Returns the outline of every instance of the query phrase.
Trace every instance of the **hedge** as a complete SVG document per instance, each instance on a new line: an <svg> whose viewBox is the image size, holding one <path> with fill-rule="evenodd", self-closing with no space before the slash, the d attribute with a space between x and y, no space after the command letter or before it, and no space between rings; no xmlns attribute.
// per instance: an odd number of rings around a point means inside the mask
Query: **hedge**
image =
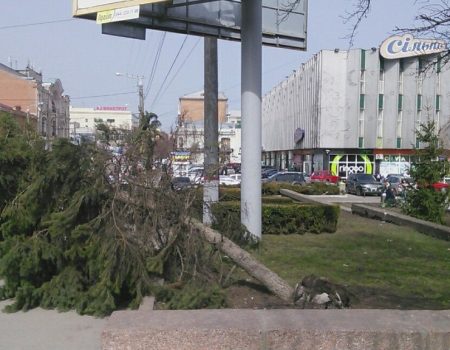
<svg viewBox="0 0 450 350"><path fill-rule="evenodd" d="M280 189L286 189L294 191L301 194L310 195L323 195L321 194L338 195L339 193L339 187L333 184L330 184L318 182L310 183L303 185L294 185L286 183L280 183L272 182L270 183L264 183L262 187L262 191L263 195L272 195L279 194Z"/></svg>
<svg viewBox="0 0 450 350"><path fill-rule="evenodd" d="M340 211L338 206L319 205L279 204L269 204L263 203L262 208L262 234L304 234L305 232L316 233L320 233L327 232L332 233L336 231L337 227L337 223ZM232 239L240 238L243 233L240 221L240 206L239 202L220 202L212 205L212 210L215 220L213 227Z"/></svg>
<svg viewBox="0 0 450 350"><path fill-rule="evenodd" d="M339 189L337 185L315 182L317 183L311 183L304 185L293 185L285 183L263 183L262 190L263 200L264 202L264 196L280 195L280 189L288 189L302 194L309 195L319 195L326 194L335 195L339 194ZM219 194L219 201L240 201L240 187L220 187Z"/></svg>

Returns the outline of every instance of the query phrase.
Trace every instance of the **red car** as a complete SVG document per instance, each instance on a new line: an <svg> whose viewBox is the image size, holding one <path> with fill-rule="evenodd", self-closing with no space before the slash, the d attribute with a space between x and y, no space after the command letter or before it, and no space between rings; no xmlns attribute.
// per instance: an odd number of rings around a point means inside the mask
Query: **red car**
<svg viewBox="0 0 450 350"><path fill-rule="evenodd" d="M331 174L330 171L324 170L320 170L322 171L317 171L312 173L310 178L312 182L327 182L337 184L340 179L340 177Z"/></svg>
<svg viewBox="0 0 450 350"><path fill-rule="evenodd" d="M449 184L443 181L442 182L438 182L431 185L436 191L441 191L450 189L449 188Z"/></svg>

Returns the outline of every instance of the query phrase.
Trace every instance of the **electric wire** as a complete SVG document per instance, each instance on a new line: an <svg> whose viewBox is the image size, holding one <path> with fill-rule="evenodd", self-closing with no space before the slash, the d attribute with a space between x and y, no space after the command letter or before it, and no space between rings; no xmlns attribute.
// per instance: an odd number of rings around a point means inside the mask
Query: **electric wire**
<svg viewBox="0 0 450 350"><path fill-rule="evenodd" d="M196 47L197 47L201 40L201 38L198 38L198 39L185 58L181 64L178 68L178 69L173 76L169 83L167 84L165 89L163 93L161 94L164 96L171 85L183 67L186 63L189 58L192 54Z"/></svg>
<svg viewBox="0 0 450 350"><path fill-rule="evenodd" d="M151 110L155 102L158 98L170 74L174 66L177 61L180 54L187 40L188 36L189 35L186 35L174 59L173 60L171 65L163 80L163 81L160 87L151 104L151 108L150 108Z"/></svg>
<svg viewBox="0 0 450 350"><path fill-rule="evenodd" d="M160 42L153 64L150 76L147 84L147 88L144 96L144 100L146 99L151 89L154 78L158 64L160 56L162 51L162 47L163 47L166 35L166 32L164 32L161 37Z"/></svg>
<svg viewBox="0 0 450 350"><path fill-rule="evenodd" d="M50 21L38 22L24 24L10 25L4 26L0 26L0 30L13 29L13 28L28 27L33 26L50 24L57 23L68 22L76 20L77 19L71 18L69 19L63 19Z"/></svg>

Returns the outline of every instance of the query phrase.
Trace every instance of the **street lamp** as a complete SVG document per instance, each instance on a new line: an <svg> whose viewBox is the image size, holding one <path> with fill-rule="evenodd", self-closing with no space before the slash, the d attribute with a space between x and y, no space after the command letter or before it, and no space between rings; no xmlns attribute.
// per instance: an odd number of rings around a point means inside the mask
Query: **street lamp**
<svg viewBox="0 0 450 350"><path fill-rule="evenodd" d="M143 82L144 76L127 74L116 72L116 76L123 76L131 79L135 79L137 80L137 84L139 97L139 105L138 107L141 118L143 117L144 113L144 101L143 86Z"/></svg>

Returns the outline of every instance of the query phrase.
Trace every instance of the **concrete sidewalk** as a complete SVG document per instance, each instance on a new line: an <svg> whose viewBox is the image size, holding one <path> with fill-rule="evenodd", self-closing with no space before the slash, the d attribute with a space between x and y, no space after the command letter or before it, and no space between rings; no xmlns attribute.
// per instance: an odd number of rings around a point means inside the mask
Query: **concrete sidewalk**
<svg viewBox="0 0 450 350"><path fill-rule="evenodd" d="M60 313L53 310L45 310L39 308L24 312L19 312L8 314L0 311L0 349L3 350L97 350L101 349L101 334L106 324L107 319L99 319L89 316L81 316L73 311ZM9 302L3 300L0 304L1 311Z"/></svg>

